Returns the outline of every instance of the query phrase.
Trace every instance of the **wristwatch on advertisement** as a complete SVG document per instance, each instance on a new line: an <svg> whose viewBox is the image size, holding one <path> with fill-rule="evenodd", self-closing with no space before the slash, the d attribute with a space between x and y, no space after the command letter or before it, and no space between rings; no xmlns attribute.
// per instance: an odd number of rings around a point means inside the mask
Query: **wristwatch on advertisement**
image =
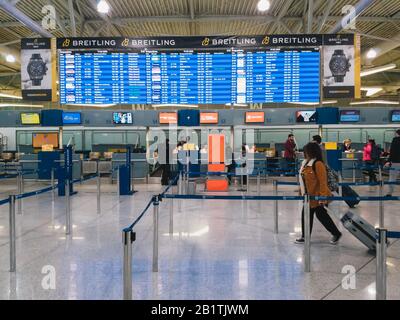
<svg viewBox="0 0 400 320"><path fill-rule="evenodd" d="M351 65L343 50L339 49L340 50L335 50L333 54L329 63L329 67L335 80L335 82L344 82L344 78L346 74L349 70Z"/></svg>
<svg viewBox="0 0 400 320"><path fill-rule="evenodd" d="M43 77L46 73L48 69L47 70L46 64L43 60L40 54L32 54L32 55L29 61L27 68L28 73L33 86L40 86L43 79Z"/></svg>

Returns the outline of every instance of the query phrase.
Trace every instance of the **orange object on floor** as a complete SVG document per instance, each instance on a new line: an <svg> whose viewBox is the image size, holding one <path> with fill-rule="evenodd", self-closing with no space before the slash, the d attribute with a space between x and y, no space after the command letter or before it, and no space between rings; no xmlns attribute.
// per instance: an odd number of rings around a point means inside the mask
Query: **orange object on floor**
<svg viewBox="0 0 400 320"><path fill-rule="evenodd" d="M208 164L208 172L224 172L225 170L225 164L221 163L223 164Z"/></svg>
<svg viewBox="0 0 400 320"><path fill-rule="evenodd" d="M209 191L228 191L228 181L225 179L207 179L206 184L206 190Z"/></svg>

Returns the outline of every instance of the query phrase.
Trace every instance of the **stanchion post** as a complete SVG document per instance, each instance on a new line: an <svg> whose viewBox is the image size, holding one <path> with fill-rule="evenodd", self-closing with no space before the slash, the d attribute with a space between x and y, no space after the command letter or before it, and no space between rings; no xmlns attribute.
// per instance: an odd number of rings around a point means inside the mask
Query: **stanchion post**
<svg viewBox="0 0 400 320"><path fill-rule="evenodd" d="M387 230L383 229L377 229L378 233L378 236L376 244L376 300L386 300L387 278L387 273L386 275L387 269L386 263L387 255Z"/></svg>
<svg viewBox="0 0 400 320"><path fill-rule="evenodd" d="M117 167L117 195L120 196L120 167Z"/></svg>
<svg viewBox="0 0 400 320"><path fill-rule="evenodd" d="M306 194L304 200L304 235L305 239L304 246L304 269L307 274L311 271L311 244L310 223L310 198L308 194Z"/></svg>
<svg viewBox="0 0 400 320"><path fill-rule="evenodd" d="M356 162L352 161L352 182L354 183L356 182L355 171L355 163Z"/></svg>
<svg viewBox="0 0 400 320"><path fill-rule="evenodd" d="M10 195L9 198L9 226L10 248L10 272L15 272L16 270L16 238L15 221L16 217L15 216L15 204L16 196L14 195Z"/></svg>
<svg viewBox="0 0 400 320"><path fill-rule="evenodd" d="M260 171L258 171L257 178L257 195L260 196L261 194L261 176Z"/></svg>
<svg viewBox="0 0 400 320"><path fill-rule="evenodd" d="M20 171L18 172L17 181L17 192L19 195L23 193L22 186L22 181L23 177L22 176L22 172ZM19 199L17 202L17 210L18 214L22 214L22 199Z"/></svg>
<svg viewBox="0 0 400 320"><path fill-rule="evenodd" d="M52 195L52 202L56 201L55 200L55 178L54 169L52 166L51 171L51 179Z"/></svg>
<svg viewBox="0 0 400 320"><path fill-rule="evenodd" d="M274 226L274 233L277 234L278 234L279 230L278 225L278 217L279 219L278 212L278 200L275 199L273 203L274 205ZM273 192L274 196L278 196L278 182L277 180L273 180Z"/></svg>
<svg viewBox="0 0 400 320"><path fill-rule="evenodd" d="M173 218L174 204L174 200L172 197L170 200L170 212L169 229L169 234L172 235L173 233ZM171 187L171 195L173 195L173 191Z"/></svg>
<svg viewBox="0 0 400 320"><path fill-rule="evenodd" d="M152 271L154 272L158 272L158 233L159 213L159 200L156 196L153 201L153 262Z"/></svg>
<svg viewBox="0 0 400 320"><path fill-rule="evenodd" d="M68 177L65 180L66 184L65 189L65 198L66 216L66 235L70 235L71 233L71 217L70 198L70 184Z"/></svg>
<svg viewBox="0 0 400 320"><path fill-rule="evenodd" d="M339 175L339 196L342 197L343 197L343 184L342 186L343 180L342 172L340 169L338 173Z"/></svg>
<svg viewBox="0 0 400 320"><path fill-rule="evenodd" d="M379 182L379 195L380 199L379 202L379 226L380 228L384 228L384 204L382 199L383 195L383 191L384 185L382 180L380 181Z"/></svg>
<svg viewBox="0 0 400 320"><path fill-rule="evenodd" d="M128 228L123 230L122 234L123 246L123 300L132 300L132 244L135 239L135 234L132 230Z"/></svg>
<svg viewBox="0 0 400 320"><path fill-rule="evenodd" d="M180 195L182 194L183 182L182 184L183 175L181 170L179 174L178 187L178 194ZM178 211L181 212L182 206L182 200L178 199Z"/></svg>
<svg viewBox="0 0 400 320"><path fill-rule="evenodd" d="M247 168L246 171L246 194L249 194L250 188L250 179L249 179L250 177L247 171Z"/></svg>
<svg viewBox="0 0 400 320"><path fill-rule="evenodd" d="M98 172L97 177L97 213L100 214L101 212L101 176L100 172Z"/></svg>

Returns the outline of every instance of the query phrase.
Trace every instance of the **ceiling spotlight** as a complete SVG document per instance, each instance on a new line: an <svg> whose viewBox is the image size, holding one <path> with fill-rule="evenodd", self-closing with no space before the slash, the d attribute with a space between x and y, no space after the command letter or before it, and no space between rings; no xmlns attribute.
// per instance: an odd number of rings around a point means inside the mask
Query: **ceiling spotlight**
<svg viewBox="0 0 400 320"><path fill-rule="evenodd" d="M16 61L15 57L11 54L7 54L6 57L6 61L9 63L14 63Z"/></svg>
<svg viewBox="0 0 400 320"><path fill-rule="evenodd" d="M100 0L97 5L97 11L100 13L107 14L109 12L110 8L110 7L106 0Z"/></svg>
<svg viewBox="0 0 400 320"><path fill-rule="evenodd" d="M259 11L263 12L267 11L270 7L270 1L268 0L260 0L258 3L257 7Z"/></svg>
<svg viewBox="0 0 400 320"><path fill-rule="evenodd" d="M373 59L377 57L377 51L375 49L371 48L367 53L366 55L367 59Z"/></svg>

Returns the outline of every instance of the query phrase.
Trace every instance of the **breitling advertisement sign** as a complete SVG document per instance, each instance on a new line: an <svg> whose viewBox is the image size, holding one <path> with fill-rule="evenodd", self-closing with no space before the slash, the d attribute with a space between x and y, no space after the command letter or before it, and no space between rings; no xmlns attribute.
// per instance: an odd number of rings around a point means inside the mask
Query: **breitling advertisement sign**
<svg viewBox="0 0 400 320"><path fill-rule="evenodd" d="M111 38L107 37L85 38L57 38L57 49L156 49L154 48L169 49L173 48L184 49L233 48L252 48L275 47L317 47L323 45L324 35L279 35L235 36L224 37L214 36L174 37L157 37L141 38L115 37Z"/></svg>
<svg viewBox="0 0 400 320"><path fill-rule="evenodd" d="M57 101L56 76L56 47L55 39L47 38L37 38L33 39L21 39L21 86L23 99L35 101Z"/></svg>
<svg viewBox="0 0 400 320"><path fill-rule="evenodd" d="M359 36L355 35L326 35L325 37L323 51L323 71L324 75L323 90L323 94L325 98L360 98L360 71L361 67L360 52L360 45Z"/></svg>

